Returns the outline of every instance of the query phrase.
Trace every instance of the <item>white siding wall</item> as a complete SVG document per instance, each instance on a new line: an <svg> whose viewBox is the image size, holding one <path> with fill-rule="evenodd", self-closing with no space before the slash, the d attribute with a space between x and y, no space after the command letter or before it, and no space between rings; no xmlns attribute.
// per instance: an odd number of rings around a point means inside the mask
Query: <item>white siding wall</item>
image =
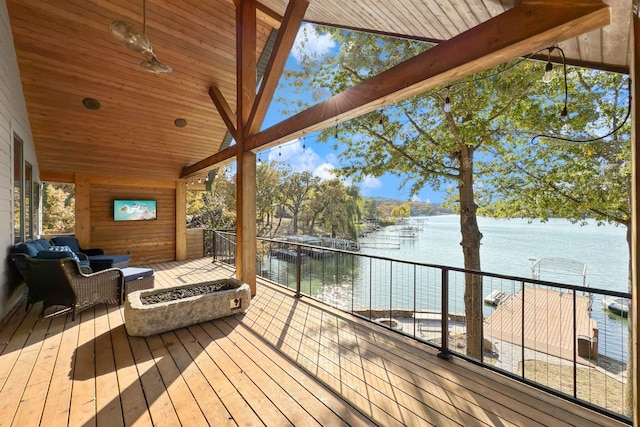
<svg viewBox="0 0 640 427"><path fill-rule="evenodd" d="M13 242L13 153L12 136L15 132L22 140L24 144L24 158L34 167L34 179L39 182L39 171L22 89L5 0L0 0L0 256L3 260L0 264L0 323L7 313L13 308L25 291L24 286L16 287L10 285L6 256L9 248Z"/></svg>

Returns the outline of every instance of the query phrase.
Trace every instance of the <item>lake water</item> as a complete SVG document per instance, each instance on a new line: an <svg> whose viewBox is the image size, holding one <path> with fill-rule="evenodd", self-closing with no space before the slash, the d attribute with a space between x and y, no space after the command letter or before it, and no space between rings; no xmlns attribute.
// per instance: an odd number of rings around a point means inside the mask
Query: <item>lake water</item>
<svg viewBox="0 0 640 427"><path fill-rule="evenodd" d="M583 226L571 223L565 219L554 218L545 223L523 219L501 220L481 217L477 219L483 236L481 250L481 271L528 278L532 277L531 266L533 260L540 258L567 258L587 264L584 285L593 288L628 292L628 268L629 256L625 228L612 225L598 226L594 220ZM408 224L387 227L369 235L364 241L361 253L426 263L458 267L463 267L459 218L457 215L411 218ZM602 309L602 296L595 295L591 317L598 322L600 353L619 360L626 360L626 343L628 339L627 321ZM577 285L582 285L583 277L579 275L567 276L542 273L540 279ZM415 227L417 234L415 238L397 238L402 228L408 225ZM396 246L392 249L388 244L383 248L369 247L366 242L392 242L395 235ZM490 314L493 309L485 306L485 315ZM460 306L461 299L458 295L455 305ZM381 299L387 298L385 294L380 294Z"/></svg>
<svg viewBox="0 0 640 427"><path fill-rule="evenodd" d="M627 282L629 257L625 228L611 225L598 226L593 220L586 227L571 223L565 219L553 218L545 223L523 219L502 220L480 217L477 222L483 235L481 250L481 271L525 277L531 277L531 260L545 257L567 258L586 263L586 285L591 287L626 292L628 288ZM436 216L411 218L410 224L420 228L417 239L400 239L400 249L385 249L363 248L362 253L427 263L463 267L463 260L459 219L457 215ZM390 226L379 231L379 235L395 234L403 226ZM552 277L541 277L541 280L560 281ZM570 284L581 284L573 280ZM369 236L376 239L376 233Z"/></svg>

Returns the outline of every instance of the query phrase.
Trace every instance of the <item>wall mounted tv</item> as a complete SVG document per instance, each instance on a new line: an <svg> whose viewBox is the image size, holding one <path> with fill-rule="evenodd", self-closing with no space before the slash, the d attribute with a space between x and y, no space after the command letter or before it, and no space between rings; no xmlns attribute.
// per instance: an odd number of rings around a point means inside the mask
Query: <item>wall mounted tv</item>
<svg viewBox="0 0 640 427"><path fill-rule="evenodd" d="M114 221L134 221L157 220L157 200L114 200L113 205L113 217Z"/></svg>

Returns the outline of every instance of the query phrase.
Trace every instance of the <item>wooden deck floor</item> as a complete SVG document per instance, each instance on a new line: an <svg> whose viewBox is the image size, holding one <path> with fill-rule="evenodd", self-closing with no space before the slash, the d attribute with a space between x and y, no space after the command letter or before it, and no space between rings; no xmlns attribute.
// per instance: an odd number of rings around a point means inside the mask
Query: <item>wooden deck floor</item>
<svg viewBox="0 0 640 427"><path fill-rule="evenodd" d="M124 328L122 307L102 305L82 312L73 322L70 315L47 320L37 319L38 305L25 314L23 308L16 311L0 329L0 426L120 426L124 425L245 426L335 426L339 425L422 426L426 425L451 426L587 426L624 425L461 360L441 361L429 347L307 299L294 299L289 291L261 284L248 312L146 338L128 337ZM230 271L205 259L156 265L156 287L230 276Z"/></svg>

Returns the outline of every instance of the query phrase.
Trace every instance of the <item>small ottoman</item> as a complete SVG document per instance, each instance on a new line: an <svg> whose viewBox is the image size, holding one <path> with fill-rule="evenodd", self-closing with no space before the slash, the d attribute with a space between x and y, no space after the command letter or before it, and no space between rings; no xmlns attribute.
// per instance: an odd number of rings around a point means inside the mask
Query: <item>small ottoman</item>
<svg viewBox="0 0 640 427"><path fill-rule="evenodd" d="M89 257L91 269L95 272L110 268L125 268L129 265L130 255L93 255Z"/></svg>
<svg viewBox="0 0 640 427"><path fill-rule="evenodd" d="M121 269L124 276L124 299L131 291L150 289L154 287L154 270L149 268L126 267Z"/></svg>

